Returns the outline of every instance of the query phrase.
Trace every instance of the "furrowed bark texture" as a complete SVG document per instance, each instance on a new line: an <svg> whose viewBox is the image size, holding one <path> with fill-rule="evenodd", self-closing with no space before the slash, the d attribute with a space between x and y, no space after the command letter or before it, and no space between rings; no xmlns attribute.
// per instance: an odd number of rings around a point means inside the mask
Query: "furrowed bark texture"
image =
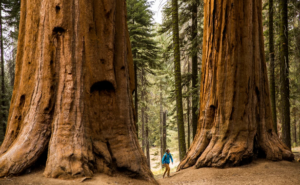
<svg viewBox="0 0 300 185"><path fill-rule="evenodd" d="M296 146L297 144L297 109L295 106L293 109L294 116L293 114L294 119L293 132L293 145L295 143ZM296 101L293 103L296 104Z"/></svg>
<svg viewBox="0 0 300 185"><path fill-rule="evenodd" d="M148 123L149 125L148 120L149 120L148 113L147 114L146 112L145 118L146 116L146 129L145 134L146 138L145 136L146 148L146 153L147 163L150 169L151 160L150 157L150 153L149 138L149 127ZM148 108L146 108L147 112L148 112L148 110L147 110ZM147 99L146 97L146 101L147 103Z"/></svg>
<svg viewBox="0 0 300 185"><path fill-rule="evenodd" d="M142 105L141 109L141 113L142 129L142 150L144 154L146 154L145 151L146 144L145 137L146 137L145 134L145 107L146 106ZM141 75L141 79L142 83L141 87L144 87L145 83L145 75L144 68L142 68ZM146 89L142 88L141 93L141 102L144 102L145 100L146 92L145 94L145 90Z"/></svg>
<svg viewBox="0 0 300 185"><path fill-rule="evenodd" d="M181 82L182 82L181 78L181 74L180 53L179 37L178 14L178 0L172 0L172 19L173 35L173 39L174 59L174 63L175 83L175 87L177 115L177 121L178 137L179 149L179 153L180 161L184 156L186 152L185 132L184 123L183 112L182 93Z"/></svg>
<svg viewBox="0 0 300 185"><path fill-rule="evenodd" d="M280 0L279 2L280 16L280 27L279 31L280 37L280 49L279 53L280 65L280 80L281 80L280 84L281 106L282 131L282 139L285 144L290 148L291 148L291 136L290 131L291 133L290 120L290 104L289 73L289 59L288 54L289 50L288 45L288 1L284 0Z"/></svg>
<svg viewBox="0 0 300 185"><path fill-rule="evenodd" d="M6 128L6 123L4 120L6 119L5 108L6 102L5 104L6 95L5 97L6 92L5 87L5 81L4 64L4 53L3 36L3 26L2 13L2 9L0 9L0 49L1 59L0 57L1 63L1 99L0 106L1 104L0 111L0 143L3 141ZM0 5L2 8L2 3L0 0Z"/></svg>
<svg viewBox="0 0 300 185"><path fill-rule="evenodd" d="M198 117L197 113L199 97L198 90L196 90L198 82L198 54L197 56L198 50L198 44L197 40L198 30L198 19L197 21L198 14L198 10L199 0L196 0L192 5L192 32L191 36L192 42L192 50L193 48L192 55L192 87L193 91L192 96L192 118L193 134L193 138L194 140L197 130L197 125Z"/></svg>
<svg viewBox="0 0 300 185"><path fill-rule="evenodd" d="M186 115L187 127L187 148L191 147L190 146L190 96L188 96L186 97L187 111ZM190 82L188 82L187 87L187 92L191 91L190 90ZM188 62L188 73L190 73L190 62Z"/></svg>
<svg viewBox="0 0 300 185"><path fill-rule="evenodd" d="M274 10L273 5L273 0L269 0L269 52L270 70L269 68L270 76L270 90L271 106L273 122L273 127L276 134L277 132L277 121L276 108L276 104L275 79L275 62L274 39L274 33L273 28L274 30L273 23L273 14Z"/></svg>
<svg viewBox="0 0 300 185"><path fill-rule="evenodd" d="M163 109L163 102L162 87L162 82L160 82L160 143L161 147L160 145L161 162L164 154L164 149L163 151L164 146L163 143L164 145L163 138L163 118L164 114ZM163 163L162 166L163 168Z"/></svg>
<svg viewBox="0 0 300 185"><path fill-rule="evenodd" d="M117 0L70 0L30 0L21 2L21 18L16 69L16 76L5 140L0 148L0 177L19 174L34 163L44 150L48 149L47 161L44 174L46 177L61 178L90 177L96 172L111 174L117 171L122 171L131 176L155 182L146 160L138 143L134 119L134 110L132 96L135 84L133 64L126 22L126 12L125 1Z"/></svg>
<svg viewBox="0 0 300 185"><path fill-rule="evenodd" d="M137 75L137 66L135 61L134 65L135 81L136 82L135 85L135 103L134 101L135 105L135 114L136 128L136 132L138 138L139 129L138 124L138 88L137 83L138 85L137 77L138 73Z"/></svg>
<svg viewBox="0 0 300 185"><path fill-rule="evenodd" d="M203 55L203 62L201 92L201 99L200 116L198 124L197 134L194 141L187 154L178 167L179 170L193 166L197 168L206 166L221 167L241 165L245 162L249 162L254 156L264 156L268 159L272 160L293 159L293 153L279 139L274 131L271 111L269 90L264 52L262 21L262 4L261 0L246 0L242 1L238 0L205 0L205 7Z"/></svg>
<svg viewBox="0 0 300 185"><path fill-rule="evenodd" d="M190 139L191 141L190 136L190 96L188 96L187 99L187 148L191 147L190 146ZM187 89L187 92L189 92L189 86Z"/></svg>
<svg viewBox="0 0 300 185"><path fill-rule="evenodd" d="M163 139L163 146L162 151L165 152L167 148L167 131L166 127L168 126L166 124L167 120L166 122L167 118L167 113L166 110L163 114L163 133L162 131Z"/></svg>

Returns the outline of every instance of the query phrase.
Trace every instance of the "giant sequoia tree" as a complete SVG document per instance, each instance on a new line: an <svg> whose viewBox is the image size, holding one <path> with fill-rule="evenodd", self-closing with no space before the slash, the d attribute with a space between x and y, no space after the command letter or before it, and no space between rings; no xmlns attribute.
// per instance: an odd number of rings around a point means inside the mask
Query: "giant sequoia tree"
<svg viewBox="0 0 300 185"><path fill-rule="evenodd" d="M186 168L195 165L197 168L205 166L212 166L219 167L239 165L249 161L256 156L260 157L265 157L271 160L293 159L293 153L279 139L274 131L272 118L266 66L264 52L263 30L262 23L262 4L261 0L225 0L221 1L213 0L205 0L203 52L200 117L199 119L197 133L193 143L184 159L178 167L178 170Z"/></svg>
<svg viewBox="0 0 300 185"><path fill-rule="evenodd" d="M155 182L146 160L138 143L135 127L132 94L134 87L134 73L126 22L126 12L125 1L117 0L74 0L70 1L34 0L21 1L21 14L15 82L5 139L0 150L0 177L20 173L34 163L44 151L48 150L47 160L44 175L48 177L61 178L70 178L84 176L90 176L97 171L110 174L116 171L124 171L128 174Z"/></svg>

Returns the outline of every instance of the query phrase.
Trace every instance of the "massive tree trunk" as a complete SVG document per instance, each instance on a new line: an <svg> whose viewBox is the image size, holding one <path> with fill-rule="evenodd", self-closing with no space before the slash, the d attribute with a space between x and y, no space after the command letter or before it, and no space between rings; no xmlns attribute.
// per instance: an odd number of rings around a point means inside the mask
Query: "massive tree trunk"
<svg viewBox="0 0 300 185"><path fill-rule="evenodd" d="M126 27L126 12L125 1L113 0L95 0L49 1L30 0L21 2L21 18L16 67L16 75L5 139L0 150L0 173L1 177L20 173L33 164L45 150L48 150L47 161L44 176L58 178L71 178L83 176L91 177L96 171L110 174L116 171L124 171L133 176L155 182L138 142L135 132L134 112L132 94L134 90L134 74L133 63L130 52L129 36Z"/></svg>
<svg viewBox="0 0 300 185"><path fill-rule="evenodd" d="M174 59L174 63L175 83L176 105L177 111L177 126L178 132L179 152L179 156L182 160L186 152L185 131L184 126L183 111L182 94L181 81L182 83L181 77L181 73L180 54L179 35L178 14L178 0L172 0L172 17L173 35L173 39Z"/></svg>
<svg viewBox="0 0 300 185"><path fill-rule="evenodd" d="M276 105L276 101L275 82L275 62L274 58L275 58L274 44L273 17L274 8L273 7L273 0L269 0L269 52L270 70L269 68L270 76L270 90L271 106L273 122L273 127L276 134L277 132L277 124Z"/></svg>
<svg viewBox="0 0 300 185"><path fill-rule="evenodd" d="M186 168L195 165L197 168L207 166L222 167L239 165L250 161L256 156L263 156L271 160L293 159L293 153L279 139L274 131L271 112L266 63L265 64L262 18L262 4L261 0L235 0L231 1L227 0L222 1L210 0L205 0L204 34L202 71L200 116L198 124L197 134L193 143L185 158L178 167L178 170Z"/></svg>
<svg viewBox="0 0 300 185"><path fill-rule="evenodd" d="M281 105L282 133L282 139L285 144L290 148L291 148L290 120L290 104L289 100L290 96L289 83L289 67L288 46L288 4L287 0L279 0L280 18L280 27L279 31L280 37L280 50L279 54L280 62L280 75L281 83L280 87L281 91Z"/></svg>

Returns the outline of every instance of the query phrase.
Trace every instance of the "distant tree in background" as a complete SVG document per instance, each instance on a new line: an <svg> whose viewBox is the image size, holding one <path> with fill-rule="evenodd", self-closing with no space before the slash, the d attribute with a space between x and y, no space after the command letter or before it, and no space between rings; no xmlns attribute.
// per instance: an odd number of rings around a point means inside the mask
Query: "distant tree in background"
<svg viewBox="0 0 300 185"><path fill-rule="evenodd" d="M179 38L180 54L182 78L181 88L182 88L183 111L185 126L186 146L188 147L192 140L193 132L196 128L195 123L193 126L193 122L198 119L199 95L199 83L196 82L199 81L199 76L198 72L201 66L202 45L201 44L202 40L203 10L202 3L197 1L191 0L180 0L178 1ZM159 32L161 34L168 38L171 38L173 33L172 10L172 0L167 1L163 9L163 17L164 15L163 23ZM168 103L172 106L172 102L176 100L175 91L175 85L168 83L172 89L169 93ZM172 49L166 52L170 59L174 58L174 53ZM172 118L176 114L177 108L175 105L173 112L173 108L168 114L173 115L169 118ZM172 39L168 47L171 48L174 46ZM175 71L174 67L169 69L172 71ZM177 114L174 118L175 118L177 122ZM171 75L176 76L173 72Z"/></svg>
<svg viewBox="0 0 300 185"><path fill-rule="evenodd" d="M281 89L281 105L282 113L281 111L282 131L282 138L284 143L290 148L291 148L290 126L290 90L289 69L290 66L289 61L289 47L288 42L289 44L288 37L289 32L288 23L288 1L286 0L279 0L280 20L280 50L279 54L280 62L280 77L281 81L280 85Z"/></svg>
<svg viewBox="0 0 300 185"><path fill-rule="evenodd" d="M6 104L7 106L6 97L5 79L4 68L4 62L5 64L4 57L4 28L2 8L3 5L1 0L0 2L0 47L1 53L0 51L1 56L0 60L1 74L1 90L0 94L1 94L0 98L1 102L0 103L0 123L2 130L1 128L0 141L2 141L3 140L6 129L6 118L7 114L6 113L7 109Z"/></svg>
<svg viewBox="0 0 300 185"><path fill-rule="evenodd" d="M151 24L152 13L149 9L150 5L146 0L128 0L126 1L127 5L127 20L130 37L130 39L132 47L132 52L134 60L134 64L135 74L136 81L138 81L138 72L140 65L139 57L141 50L142 52L144 48L146 48L147 43L153 46L153 44L152 40L149 40L149 37L153 37L152 33L151 35L151 30L152 22ZM136 122L138 122L138 83L136 83L135 92L135 114ZM138 126L137 128L137 134L138 132Z"/></svg>
<svg viewBox="0 0 300 185"><path fill-rule="evenodd" d="M191 5L192 23L191 35L192 49L192 91L193 89L192 97L192 121L193 135L193 139L194 139L196 134L197 128L198 114L197 112L199 100L198 95L199 94L197 86L198 86L198 51L199 49L197 36L198 38L198 16L197 18L198 12L198 7L200 3L199 0L194 0Z"/></svg>
<svg viewBox="0 0 300 185"><path fill-rule="evenodd" d="M289 40L288 44L289 48L289 67L290 65L289 71L290 93L290 104L291 108L290 109L291 113L290 115L291 131L292 135L291 140L291 146L294 147L300 144L300 138L297 137L300 135L300 123L299 119L300 99L300 0L290 0L288 6L288 11L289 33Z"/></svg>
<svg viewBox="0 0 300 185"><path fill-rule="evenodd" d="M19 26L20 14L20 0L1 0L0 3L0 46L1 54L0 58L1 76L1 88L0 95L1 93L0 100L1 104L0 111L0 144L2 143L6 129L6 126L10 101L11 96L14 82L15 58L17 50L16 48L17 44Z"/></svg>
<svg viewBox="0 0 300 185"><path fill-rule="evenodd" d="M285 74L281 72L282 60L280 55L283 43L282 38L280 34L282 30L282 10L279 1L268 2L270 0L263 0L264 5L263 18L263 22L266 29L264 33L265 39L265 50L267 61L269 61L270 88L271 102L273 107L277 108L272 110L273 120L276 116L276 122L274 122L274 129L278 128L277 133L283 141L283 130L284 124L282 116L287 109L283 109L283 102L285 94L282 90L282 75ZM300 144L298 140L296 143L295 135L300 138L300 126L298 112L300 104L300 94L298 90L300 85L299 76L299 57L300 53L299 46L299 42L298 38L300 33L299 26L300 4L300 0L288 0L287 12L288 26L286 31L285 29L285 36L288 32L288 58L289 68L288 70L289 90L290 118L290 133L292 134L291 141L293 147ZM272 35L273 37L274 53L272 50ZM271 28L272 22L273 20L273 28ZM269 3L273 3L273 8L271 9L272 4Z"/></svg>
<svg viewBox="0 0 300 185"><path fill-rule="evenodd" d="M148 79L148 76L155 74L155 69L161 68L159 62L157 59L157 54L159 50L157 46L157 43L154 38L156 36L154 32L154 27L152 18L153 14L150 10L151 2L144 0L127 0L127 20L130 38L132 49L136 82L135 95L135 118L138 126L137 129L137 133L141 141L142 149L148 160L148 164L150 165L150 153L149 134L151 133L150 126L151 123L149 117L149 111L151 111L149 108L149 88L151 84ZM138 133L142 133L139 135Z"/></svg>
<svg viewBox="0 0 300 185"><path fill-rule="evenodd" d="M275 58L274 39L274 25L273 27L274 21L273 22L274 16L273 18L274 13L273 0L269 0L269 42L269 58L270 66L269 64L270 82L270 94L272 110L272 114L275 134L276 132L277 134L277 124L276 105L276 100L275 81Z"/></svg>
<svg viewBox="0 0 300 185"><path fill-rule="evenodd" d="M182 91L181 84L181 72L180 55L179 34L179 26L178 21L179 23L178 16L178 0L172 0L172 14L173 40L174 58L174 62L175 82L175 90L176 98L177 120L179 147L179 152L180 160L182 160L185 155L186 151L185 133L183 115Z"/></svg>

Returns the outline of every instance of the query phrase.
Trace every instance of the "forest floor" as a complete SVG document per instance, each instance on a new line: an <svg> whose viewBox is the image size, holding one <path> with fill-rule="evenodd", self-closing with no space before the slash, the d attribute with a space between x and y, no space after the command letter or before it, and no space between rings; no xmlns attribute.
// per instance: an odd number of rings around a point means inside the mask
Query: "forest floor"
<svg viewBox="0 0 300 185"><path fill-rule="evenodd" d="M134 179L132 179L126 176L119 174L113 176L109 176L104 174L94 174L94 176L90 179L80 178L72 180L64 180L49 178L45 178L43 175L43 169L38 169L40 170L35 170L29 173L24 174L18 177L2 178L0 178L0 185L153 185L153 184L145 182L145 181Z"/></svg>
<svg viewBox="0 0 300 185"><path fill-rule="evenodd" d="M158 160L153 156L157 156L157 151L153 150L152 160L153 169L155 169L154 174L159 184L164 185L228 185L226 184L235 185L300 185L300 162L292 162L284 161L276 162L260 159L254 161L250 164L238 167L222 169L212 168L201 168L199 169L191 168L177 172L172 172L170 178L162 178L161 170L159 168ZM36 170L29 172L28 171L24 174L18 177L0 178L0 185L83 185L99 185L97 184L106 185L149 185L144 181L135 179L131 179L123 175L119 174L112 177L102 174L97 174L91 179L87 179L82 182L83 178L72 180L62 180L47 178L43 177L43 169L36 169ZM295 159L299 161L300 159L300 147L292 149L295 154ZM178 164L177 160L175 158L175 163ZM173 171L175 171L175 164L174 165ZM174 153L175 157L176 153Z"/></svg>
<svg viewBox="0 0 300 185"><path fill-rule="evenodd" d="M250 164L239 167L221 169L213 168L201 168L199 169L191 168L174 173L172 173L170 178L165 178L163 180L161 176L157 176L158 182L162 185L230 185L295 185L300 185L300 162L290 162L286 161L274 162L260 159L255 161Z"/></svg>
<svg viewBox="0 0 300 185"><path fill-rule="evenodd" d="M300 162L300 147L296 147L292 149L293 152L295 156L295 160L298 162Z"/></svg>

